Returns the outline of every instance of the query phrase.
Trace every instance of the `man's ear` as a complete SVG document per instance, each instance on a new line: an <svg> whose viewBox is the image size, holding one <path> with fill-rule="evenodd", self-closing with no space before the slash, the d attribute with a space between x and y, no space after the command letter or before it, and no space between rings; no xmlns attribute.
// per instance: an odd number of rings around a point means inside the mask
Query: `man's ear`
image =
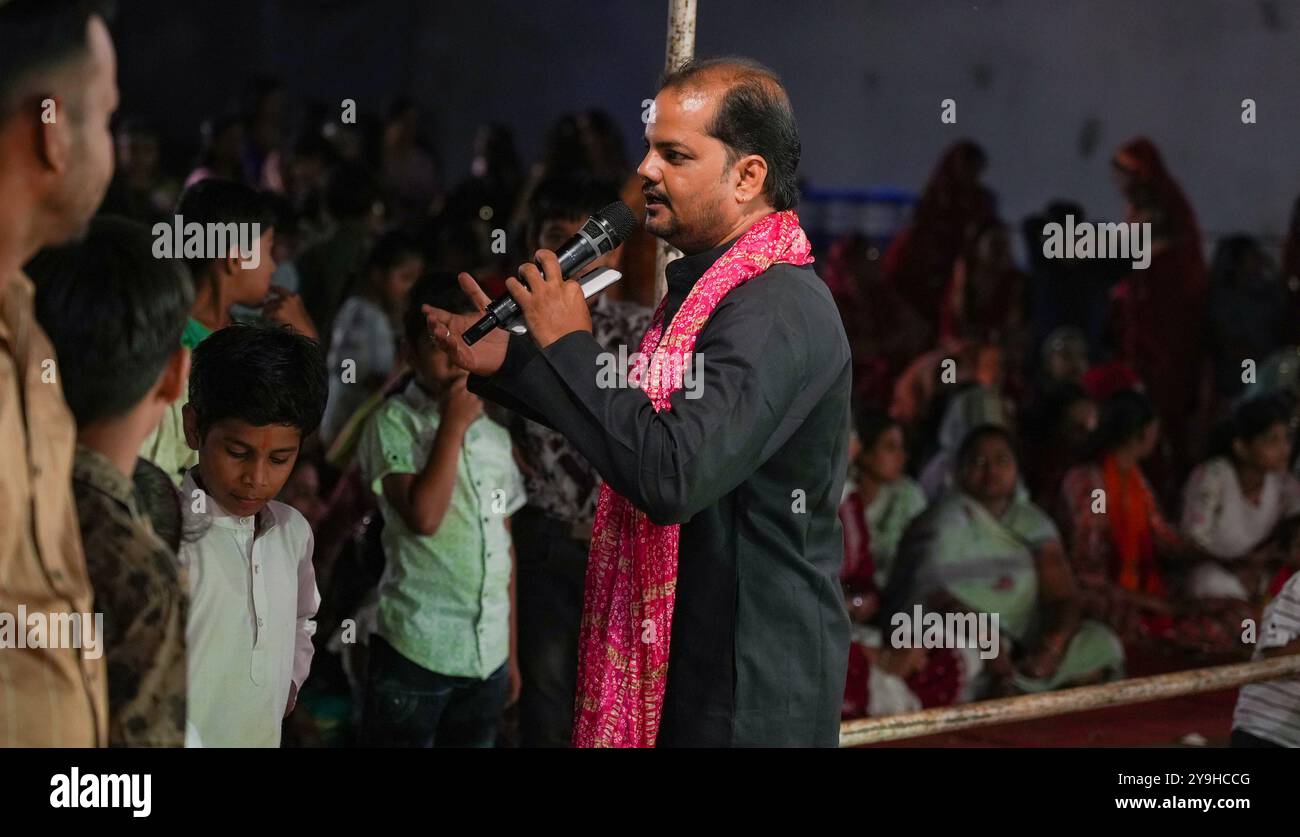
<svg viewBox="0 0 1300 837"><path fill-rule="evenodd" d="M64 98L47 93L34 95L29 101L29 105L35 152L39 161L50 173L61 174L68 170L72 151L72 132L71 117L67 110L67 103Z"/></svg>
<svg viewBox="0 0 1300 837"><path fill-rule="evenodd" d="M191 359L189 349L183 346L175 351L169 359L160 377L157 390L157 397L167 404L171 404L184 394L187 386Z"/></svg>
<svg viewBox="0 0 1300 837"><path fill-rule="evenodd" d="M751 154L741 158L734 164L733 169L738 175L738 180L736 188L736 200L741 203L747 203L762 194L768 173L768 166L765 159L759 155Z"/></svg>
<svg viewBox="0 0 1300 837"><path fill-rule="evenodd" d="M201 448L201 437L198 426L197 419L197 414L192 404L188 403L182 409L183 427L186 441L190 449L197 451Z"/></svg>

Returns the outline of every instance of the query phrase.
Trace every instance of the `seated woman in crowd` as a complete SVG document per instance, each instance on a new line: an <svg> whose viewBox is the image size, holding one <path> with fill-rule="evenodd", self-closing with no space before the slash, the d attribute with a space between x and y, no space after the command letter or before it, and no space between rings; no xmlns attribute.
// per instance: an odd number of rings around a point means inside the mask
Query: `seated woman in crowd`
<svg viewBox="0 0 1300 837"><path fill-rule="evenodd" d="M1198 599L1256 600L1282 561L1273 538L1275 528L1285 518L1300 511L1300 483L1288 472L1291 450L1291 404L1285 396L1266 396L1242 402L1233 412L1215 456L1198 466L1191 474L1186 485L1181 531L1186 540L1205 555L1190 571L1187 594Z"/></svg>
<svg viewBox="0 0 1300 837"><path fill-rule="evenodd" d="M1150 644L1211 654L1243 654L1239 637L1242 619L1253 616L1250 608L1238 607L1232 600L1198 601L1187 596L1183 585L1167 581L1162 563L1186 567L1187 548L1165 519L1139 463L1154 451L1161 429L1150 400L1137 391L1124 391L1113 396L1105 405L1098 429L1089 447L1087 461L1069 470L1063 481L1058 519L1067 534L1074 577L1080 589L1084 614L1107 624L1129 644Z"/></svg>
<svg viewBox="0 0 1300 837"><path fill-rule="evenodd" d="M927 500L919 485L903 472L908 458L902 425L882 410L869 409L859 412L856 430L859 451L853 458L856 478L846 485L845 499L841 506L840 516L846 532L846 563L849 555L849 538L854 531L863 530L863 536L854 536L854 540L869 542L876 586L883 587L887 584L890 569L903 533L912 520L924 510Z"/></svg>
<svg viewBox="0 0 1300 837"><path fill-rule="evenodd" d="M957 487L919 517L905 534L886 595L884 612L912 614L917 604L927 612L996 614L1001 635L999 656L988 661L986 674L965 692L974 696L1040 691L1121 676L1124 652L1118 637L1102 624L1081 619L1081 606L1057 528L1047 514L1018 490L1018 466L1011 434L997 425L982 425L969 432L957 456ZM971 660L969 649L961 657Z"/></svg>
<svg viewBox="0 0 1300 837"><path fill-rule="evenodd" d="M918 478L921 487L930 500L937 500L954 488L956 479L957 452L972 429L985 424L992 424L1005 427L1011 423L1011 404L995 389L976 383L958 391L948 400L938 432L938 449L927 461Z"/></svg>

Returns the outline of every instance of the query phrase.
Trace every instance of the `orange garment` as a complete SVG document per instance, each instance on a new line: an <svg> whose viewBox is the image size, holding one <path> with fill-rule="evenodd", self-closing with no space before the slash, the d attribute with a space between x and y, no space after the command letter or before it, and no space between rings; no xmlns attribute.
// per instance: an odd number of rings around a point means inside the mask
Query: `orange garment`
<svg viewBox="0 0 1300 837"><path fill-rule="evenodd" d="M1124 589L1162 596L1165 588L1157 566L1151 522L1156 511L1155 500L1148 490L1139 469L1135 465L1122 466L1112 454L1107 454L1102 463L1103 481L1115 552L1117 566L1112 569L1112 575Z"/></svg>

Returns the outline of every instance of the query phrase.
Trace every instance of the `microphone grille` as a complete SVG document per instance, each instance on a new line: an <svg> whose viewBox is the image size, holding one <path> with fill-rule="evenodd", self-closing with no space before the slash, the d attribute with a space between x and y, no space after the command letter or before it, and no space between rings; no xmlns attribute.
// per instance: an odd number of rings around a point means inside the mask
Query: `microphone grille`
<svg viewBox="0 0 1300 837"><path fill-rule="evenodd" d="M623 201L615 201L596 212L597 216L603 219L610 225L614 248L622 243L638 224L637 220L632 210Z"/></svg>

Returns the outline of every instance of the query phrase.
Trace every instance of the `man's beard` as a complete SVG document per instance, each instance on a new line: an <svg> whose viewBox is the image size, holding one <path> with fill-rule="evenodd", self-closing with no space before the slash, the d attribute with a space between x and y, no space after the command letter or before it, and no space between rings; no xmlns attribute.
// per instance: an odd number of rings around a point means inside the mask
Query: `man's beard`
<svg viewBox="0 0 1300 837"><path fill-rule="evenodd" d="M649 233L663 240L683 253L688 255L706 251L714 245L715 229L720 225L720 214L715 207L709 207L704 217L700 218L698 223L686 224L682 222L681 217L666 204L660 204L661 211L667 213L665 218L652 221L647 217L645 228Z"/></svg>

